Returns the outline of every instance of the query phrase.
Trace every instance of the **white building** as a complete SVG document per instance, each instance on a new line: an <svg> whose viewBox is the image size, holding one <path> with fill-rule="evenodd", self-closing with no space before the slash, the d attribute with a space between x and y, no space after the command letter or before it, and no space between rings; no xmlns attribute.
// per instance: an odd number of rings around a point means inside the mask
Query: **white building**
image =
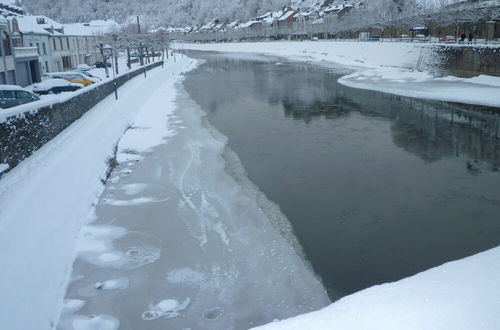
<svg viewBox="0 0 500 330"><path fill-rule="evenodd" d="M43 74L44 73L54 71L54 67L52 54L52 50L50 44L51 27L48 23L56 23L53 21L49 21L49 19L43 16L18 16L11 18L11 20L14 42L16 46L33 47L37 48L39 59L39 65Z"/></svg>
<svg viewBox="0 0 500 330"><path fill-rule="evenodd" d="M43 73L47 72L62 71L74 69L80 64L86 64L91 65L100 60L100 54L96 46L103 34L116 32L122 27L113 20L97 20L87 23L61 24L45 16L31 16L20 15L10 18L14 32L13 36L16 46L32 47L36 47L39 57L39 65Z"/></svg>

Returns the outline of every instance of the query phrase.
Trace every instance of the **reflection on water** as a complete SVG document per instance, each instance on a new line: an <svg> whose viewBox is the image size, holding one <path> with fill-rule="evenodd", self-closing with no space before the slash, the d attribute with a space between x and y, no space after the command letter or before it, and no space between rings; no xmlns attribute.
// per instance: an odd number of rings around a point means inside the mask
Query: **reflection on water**
<svg viewBox="0 0 500 330"><path fill-rule="evenodd" d="M208 114L208 120L228 138L228 146L238 153L252 180L273 200L278 203L291 222L308 258L334 298L380 283L397 280L448 261L464 257L500 244L500 177L497 172L500 165L499 120L495 109L467 107L460 105L411 99L382 93L348 88L337 83L339 73L332 69L285 62L277 66L276 59L243 60L227 56L192 52L191 56L204 58L208 62L189 74L185 82L186 89Z"/></svg>

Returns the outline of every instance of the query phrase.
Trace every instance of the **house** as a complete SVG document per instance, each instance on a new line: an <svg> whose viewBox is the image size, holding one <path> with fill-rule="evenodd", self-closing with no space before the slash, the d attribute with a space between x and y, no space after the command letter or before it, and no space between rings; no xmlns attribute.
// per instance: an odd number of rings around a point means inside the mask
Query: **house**
<svg viewBox="0 0 500 330"><path fill-rule="evenodd" d="M15 42L15 35L12 30L13 27L10 20L0 15L0 32L2 39L0 46L1 63L0 66L0 83L5 84L14 84L22 86L26 86L41 81L41 76L38 51L36 47L25 47L17 41Z"/></svg>
<svg viewBox="0 0 500 330"><path fill-rule="evenodd" d="M54 71L52 57L52 53L50 45L50 36L51 34L48 29L43 28L43 26L39 24L40 20L44 19L43 17L29 16L24 16L20 15L12 18L11 20L14 42L17 47L36 47L39 59L39 64L42 73Z"/></svg>
<svg viewBox="0 0 500 330"><path fill-rule="evenodd" d="M345 2L339 5L332 5L322 10L324 14L323 19L324 23L328 24L329 23L338 23L340 19L341 18L347 14L355 6L349 3Z"/></svg>
<svg viewBox="0 0 500 330"><path fill-rule="evenodd" d="M5 17L11 16L20 15L24 14L24 9L9 3L4 2L0 2L0 15L4 16Z"/></svg>
<svg viewBox="0 0 500 330"><path fill-rule="evenodd" d="M96 47L101 37L106 34L117 32L121 29L121 26L113 20L94 20L87 23L80 23L64 24L63 26L65 35L69 44L70 67L75 67L81 64L91 65L96 62L99 61L101 56L97 47Z"/></svg>
<svg viewBox="0 0 500 330"><path fill-rule="evenodd" d="M17 80L15 74L15 69L13 53L12 51L13 47L12 40L9 32L8 31L8 21L0 14L0 33L1 37L0 48L0 84L17 84Z"/></svg>
<svg viewBox="0 0 500 330"><path fill-rule="evenodd" d="M275 25L280 28L290 27L293 25L295 16L296 16L300 13L298 11L293 9L293 8L286 6L285 6L282 11L282 12L281 16L277 18Z"/></svg>
<svg viewBox="0 0 500 330"><path fill-rule="evenodd" d="M238 27L238 29L248 29L254 31L260 31L262 28L262 21L250 20L250 21L243 23L241 23Z"/></svg>
<svg viewBox="0 0 500 330"><path fill-rule="evenodd" d="M294 22L299 26L304 26L309 23L311 23L311 24L316 21L320 18L319 12L315 11L310 11L306 12L299 12L299 14L294 17Z"/></svg>

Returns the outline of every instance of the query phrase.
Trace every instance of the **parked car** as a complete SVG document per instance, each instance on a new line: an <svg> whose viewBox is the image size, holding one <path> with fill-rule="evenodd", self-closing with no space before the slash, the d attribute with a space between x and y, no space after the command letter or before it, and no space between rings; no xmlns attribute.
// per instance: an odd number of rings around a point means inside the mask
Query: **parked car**
<svg viewBox="0 0 500 330"><path fill-rule="evenodd" d="M427 42L431 39L427 38L424 34L417 34L413 39L414 42Z"/></svg>
<svg viewBox="0 0 500 330"><path fill-rule="evenodd" d="M456 42L456 38L453 36L444 36L446 37L439 38L439 42L442 43L454 43Z"/></svg>
<svg viewBox="0 0 500 330"><path fill-rule="evenodd" d="M57 78L66 80L70 82L75 83L82 84L86 86L94 83L89 77L80 72L76 72L69 71L65 72L56 72L46 73L44 76L45 79L52 79Z"/></svg>
<svg viewBox="0 0 500 330"><path fill-rule="evenodd" d="M77 71L88 71L92 68L89 65L85 64L79 64L77 67Z"/></svg>
<svg viewBox="0 0 500 330"><path fill-rule="evenodd" d="M399 39L401 40L399 41L408 42L410 40L409 36L406 34L402 34Z"/></svg>
<svg viewBox="0 0 500 330"><path fill-rule="evenodd" d="M102 80L101 78L91 74L90 72L86 71L80 71L80 73L81 73L87 77L88 79L92 80L93 83L100 82Z"/></svg>
<svg viewBox="0 0 500 330"><path fill-rule="evenodd" d="M320 39L316 36L315 36L310 40L314 41L318 41Z"/></svg>
<svg viewBox="0 0 500 330"><path fill-rule="evenodd" d="M38 96L19 86L15 85L0 85L0 108L4 109L31 102L39 100Z"/></svg>
<svg viewBox="0 0 500 330"><path fill-rule="evenodd" d="M97 68L103 68L105 67L104 62L98 61L99 62L95 62L94 65ZM111 67L111 63L108 61L106 66L109 67Z"/></svg>
<svg viewBox="0 0 500 330"><path fill-rule="evenodd" d="M54 79L47 79L33 86L33 92L40 95L53 94L57 94L63 92L69 92L81 89L85 85L74 83L69 82L63 79L56 78Z"/></svg>
<svg viewBox="0 0 500 330"><path fill-rule="evenodd" d="M370 35L370 39L368 40L373 41L379 41L381 40L380 36L376 35Z"/></svg>

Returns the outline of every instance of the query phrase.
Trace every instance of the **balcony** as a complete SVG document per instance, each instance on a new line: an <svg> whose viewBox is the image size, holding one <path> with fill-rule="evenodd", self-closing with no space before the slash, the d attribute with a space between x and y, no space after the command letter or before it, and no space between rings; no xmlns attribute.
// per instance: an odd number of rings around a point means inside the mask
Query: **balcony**
<svg viewBox="0 0 500 330"><path fill-rule="evenodd" d="M38 57L38 51L37 47L14 47L15 55L16 58L29 57Z"/></svg>

